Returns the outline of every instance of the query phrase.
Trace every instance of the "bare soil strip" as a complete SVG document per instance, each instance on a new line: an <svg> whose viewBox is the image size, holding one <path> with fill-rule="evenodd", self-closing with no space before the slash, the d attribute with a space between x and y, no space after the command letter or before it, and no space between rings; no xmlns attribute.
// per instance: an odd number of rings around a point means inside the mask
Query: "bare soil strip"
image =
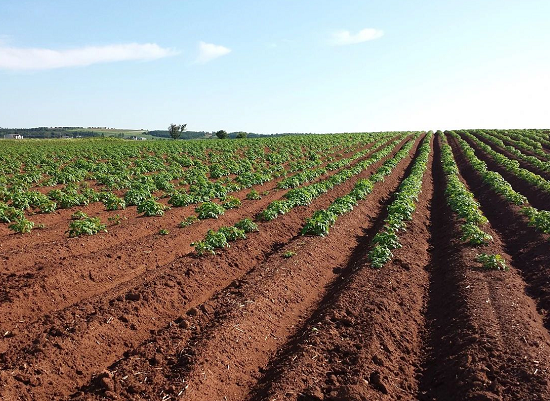
<svg viewBox="0 0 550 401"><path fill-rule="evenodd" d="M326 207L336 198L350 191L356 181L352 179L314 201L309 207L301 207L271 222L262 223L260 232L251 234L248 240L235 242L230 249L211 258L199 259L189 256L179 258L174 262L155 270L150 270L97 296L83 300L68 308L51 313L31 324L25 323L16 328L14 336L1 339L4 370L6 374L0 377L6 397L19 393L39 400L67 396L92 379L93 374L98 373L144 341L153 341L157 330L162 329L190 309L207 300L215 293L255 267L295 237L304 221L315 210ZM382 160L355 178L366 177L381 164Z"/></svg>

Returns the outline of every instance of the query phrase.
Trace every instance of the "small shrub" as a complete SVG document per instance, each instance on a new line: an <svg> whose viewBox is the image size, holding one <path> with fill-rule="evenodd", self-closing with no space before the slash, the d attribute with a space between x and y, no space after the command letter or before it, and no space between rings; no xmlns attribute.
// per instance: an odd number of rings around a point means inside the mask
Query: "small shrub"
<svg viewBox="0 0 550 401"><path fill-rule="evenodd" d="M160 229L158 233L160 235L167 235L171 232L169 230L165 229Z"/></svg>

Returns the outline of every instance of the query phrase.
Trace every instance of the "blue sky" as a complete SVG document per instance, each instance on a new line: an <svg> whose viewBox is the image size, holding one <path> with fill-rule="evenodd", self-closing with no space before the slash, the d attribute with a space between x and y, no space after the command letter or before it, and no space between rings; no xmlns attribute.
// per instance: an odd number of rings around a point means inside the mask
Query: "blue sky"
<svg viewBox="0 0 550 401"><path fill-rule="evenodd" d="M383 0L257 0L253 1L173 0L124 0L50 1L1 0L0 5L0 127L67 126L105 126L123 128L165 129L169 123L188 123L188 130L240 130L263 133L290 132L339 132L467 128L550 128L550 0L409 1Z"/></svg>

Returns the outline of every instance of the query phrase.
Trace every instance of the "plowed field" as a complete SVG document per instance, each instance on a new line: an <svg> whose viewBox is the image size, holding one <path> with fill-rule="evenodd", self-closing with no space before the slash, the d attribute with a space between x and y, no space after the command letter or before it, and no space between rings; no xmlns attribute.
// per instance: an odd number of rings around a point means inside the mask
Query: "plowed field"
<svg viewBox="0 0 550 401"><path fill-rule="evenodd" d="M328 180L357 165L363 168L326 191L268 221L257 217L275 201L284 201L289 190L280 187L283 176L230 193L243 203L214 219L202 219L182 229L177 224L193 213L196 204L169 209L162 217L143 217L134 206L108 212L100 202L28 216L43 227L22 235L12 232L5 223L0 225L0 398L6 400L313 400L550 400L550 258L549 235L536 229L519 206L510 203L491 188L466 157L458 141L449 134L395 133L378 142L359 143L323 152L316 168L366 152L348 163L324 173L297 188ZM424 143L429 147L429 156L412 217L397 233L399 244L384 267L373 269L370 253L376 235L387 225L392 205L405 179L413 173ZM458 167L458 178L473 195L488 221L482 228L493 240L477 248L462 241L461 220L447 203L447 183L442 164L443 135L447 138ZM372 191L347 212L338 216L326 236L301 235L306 219L350 193L361 180L368 179L394 158L396 162L383 179L373 182ZM209 231L254 217L259 228L211 255L198 256L191 244L202 240ZM467 139L490 170L497 171L538 210L549 210L549 194L510 173ZM65 231L76 209L105 221L118 214L116 223L107 224L107 232L70 238ZM503 257L507 270L484 269L476 258L480 252ZM361 164L390 144L392 151L368 164ZM261 199L246 199L251 187L262 194ZM400 159L397 152L410 142L411 149Z"/></svg>

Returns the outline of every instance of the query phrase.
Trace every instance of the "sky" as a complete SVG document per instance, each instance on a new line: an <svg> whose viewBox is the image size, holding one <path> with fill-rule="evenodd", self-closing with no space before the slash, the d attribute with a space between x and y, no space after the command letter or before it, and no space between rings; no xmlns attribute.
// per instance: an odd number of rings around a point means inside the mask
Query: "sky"
<svg viewBox="0 0 550 401"><path fill-rule="evenodd" d="M546 0L338 0L116 0L0 0L0 127L77 126L101 126L138 129L166 129L170 123L187 124L188 131L243 131L261 133L298 132L315 133L478 128L550 128L550 1Z"/></svg>

